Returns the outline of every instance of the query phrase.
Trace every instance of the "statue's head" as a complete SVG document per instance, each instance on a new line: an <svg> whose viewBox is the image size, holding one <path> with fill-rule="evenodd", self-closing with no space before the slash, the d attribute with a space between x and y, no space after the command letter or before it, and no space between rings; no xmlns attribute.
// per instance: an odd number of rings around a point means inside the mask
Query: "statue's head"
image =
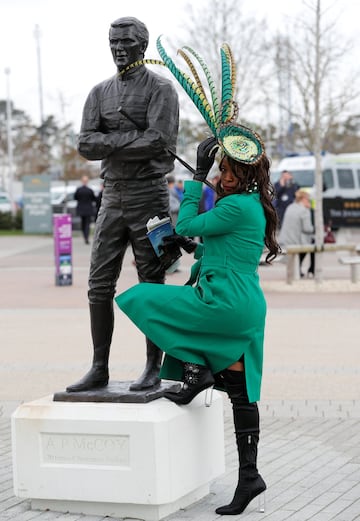
<svg viewBox="0 0 360 521"><path fill-rule="evenodd" d="M116 64L118 71L120 71L129 65L139 60L143 59L145 51L148 45L149 39L149 35L146 25L139 20L133 17L124 17L116 20L111 24L109 35L110 48L113 56L114 62Z"/></svg>

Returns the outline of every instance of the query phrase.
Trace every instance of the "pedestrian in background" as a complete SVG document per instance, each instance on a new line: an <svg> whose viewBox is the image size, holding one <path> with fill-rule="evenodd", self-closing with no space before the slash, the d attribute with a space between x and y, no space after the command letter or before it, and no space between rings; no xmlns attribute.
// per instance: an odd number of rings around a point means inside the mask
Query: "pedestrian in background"
<svg viewBox="0 0 360 521"><path fill-rule="evenodd" d="M171 220L174 227L176 226L177 219L180 207L181 200L177 191L175 188L175 177L169 173L166 177L167 178L169 193L169 203Z"/></svg>
<svg viewBox="0 0 360 521"><path fill-rule="evenodd" d="M89 239L91 219L93 218L94 214L94 208L96 201L96 197L94 191L88 187L89 178L85 174L81 179L82 185L75 190L74 198L77 202L77 214L81 219L81 229L85 243L89 245Z"/></svg>
<svg viewBox="0 0 360 521"><path fill-rule="evenodd" d="M314 227L312 223L311 206L311 202L309 193L300 189L295 194L295 201L289 205L285 212L282 225L279 236L279 243L286 248L287 245L311 245L314 241ZM315 252L310 252L310 265L308 269L308 277L313 276L315 271ZM304 274L301 269L303 260L307 254L305 252L299 254L300 273L300 277L304 277Z"/></svg>
<svg viewBox="0 0 360 521"><path fill-rule="evenodd" d="M181 202L184 196L184 186L183 179L179 178L175 180L175 183L174 188L180 200Z"/></svg>
<svg viewBox="0 0 360 521"><path fill-rule="evenodd" d="M294 202L295 198L295 193L300 187L294 181L292 174L288 171L284 170L281 174L279 181L274 184L275 196L274 204L278 217L278 225L281 230L281 228L285 212L285 211L290 204Z"/></svg>
<svg viewBox="0 0 360 521"><path fill-rule="evenodd" d="M214 207L217 196L216 193L216 186L221 177L217 173L210 181L214 188L214 189L210 188L208 185L204 185L203 189L202 196L199 207L199 213L202 213L208 211Z"/></svg>

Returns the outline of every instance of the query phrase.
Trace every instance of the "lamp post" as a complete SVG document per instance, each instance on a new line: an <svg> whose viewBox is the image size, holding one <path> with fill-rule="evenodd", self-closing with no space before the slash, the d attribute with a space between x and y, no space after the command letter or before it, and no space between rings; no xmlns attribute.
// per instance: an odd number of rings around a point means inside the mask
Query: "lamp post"
<svg viewBox="0 0 360 521"><path fill-rule="evenodd" d="M5 68L6 80L6 90L7 96L6 103L7 125L7 142L8 164L8 188L9 196L11 204L11 210L13 217L15 214L15 207L13 193L13 173L14 175L13 166L13 147L11 131L12 123L12 111L10 93L10 68Z"/></svg>
<svg viewBox="0 0 360 521"><path fill-rule="evenodd" d="M40 119L41 129L44 122L43 98L42 78L41 61L41 53L40 40L41 34L39 24L35 24L34 35L36 43L37 60L38 70L38 83L39 101L40 115Z"/></svg>

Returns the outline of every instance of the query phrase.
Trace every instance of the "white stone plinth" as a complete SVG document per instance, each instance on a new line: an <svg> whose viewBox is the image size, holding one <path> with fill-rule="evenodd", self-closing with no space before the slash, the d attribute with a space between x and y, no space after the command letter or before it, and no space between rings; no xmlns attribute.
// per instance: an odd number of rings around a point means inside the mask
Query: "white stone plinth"
<svg viewBox="0 0 360 521"><path fill-rule="evenodd" d="M144 404L114 403L82 403L54 402L50 396L19 406L12 416L12 435L14 478L14 488L16 496L32 499L32 508L99 515L140 518L150 521L156 521L196 501L208 493L210 482L225 471L224 456L223 405L221 394L214 391L212 407L204 407L204 392L197 396L188 406L178 406L163 398Z"/></svg>

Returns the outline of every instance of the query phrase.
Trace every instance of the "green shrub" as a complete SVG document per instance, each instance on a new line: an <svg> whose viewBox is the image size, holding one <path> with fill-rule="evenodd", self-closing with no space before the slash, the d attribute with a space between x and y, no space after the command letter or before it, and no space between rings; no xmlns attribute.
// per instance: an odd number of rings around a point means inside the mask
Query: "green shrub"
<svg viewBox="0 0 360 521"><path fill-rule="evenodd" d="M18 209L13 219L13 228L17 230L22 230L23 228L23 213L21 209Z"/></svg>
<svg viewBox="0 0 360 521"><path fill-rule="evenodd" d="M17 210L16 215L12 216L11 212L0 212L0 230L21 230L22 228L22 210Z"/></svg>
<svg viewBox="0 0 360 521"><path fill-rule="evenodd" d="M5 230L13 229L12 228L13 220L10 212L1 212L0 215L0 229Z"/></svg>

